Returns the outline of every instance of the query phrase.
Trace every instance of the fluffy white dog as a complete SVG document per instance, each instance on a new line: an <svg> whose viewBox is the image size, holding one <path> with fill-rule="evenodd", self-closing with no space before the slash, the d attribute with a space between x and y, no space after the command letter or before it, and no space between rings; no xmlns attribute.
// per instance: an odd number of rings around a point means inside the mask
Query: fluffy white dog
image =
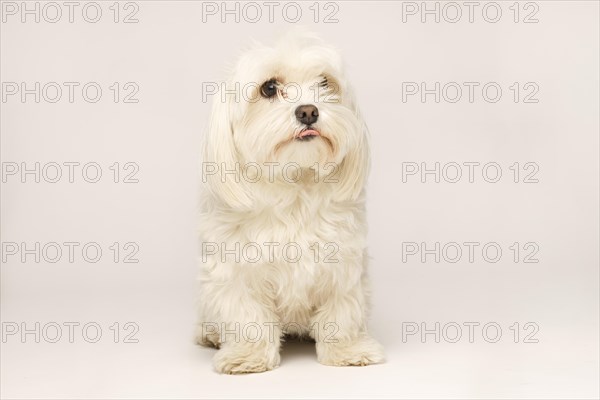
<svg viewBox="0 0 600 400"><path fill-rule="evenodd" d="M197 336L198 343L220 348L213 360L216 370L223 373L245 373L271 370L279 365L281 343L286 335L314 338L319 363L335 366L364 365L382 362L382 348L367 332L368 291L364 186L369 167L368 134L344 74L339 53L313 35L293 33L286 36L273 48L257 44L243 55L220 93L216 95L203 155L203 178L206 190L202 197L200 221L202 256L200 319Z"/></svg>

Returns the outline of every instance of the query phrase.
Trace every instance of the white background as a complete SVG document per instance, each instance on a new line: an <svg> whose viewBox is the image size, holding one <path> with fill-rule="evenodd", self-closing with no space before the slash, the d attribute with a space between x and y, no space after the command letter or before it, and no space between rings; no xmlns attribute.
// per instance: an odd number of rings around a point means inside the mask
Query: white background
<svg viewBox="0 0 600 400"><path fill-rule="evenodd" d="M522 21L534 8L520 3L519 23L513 22L512 2L499 2L503 16L494 24L482 18L483 1L468 22L468 8L460 3L463 16L456 24L413 15L404 15L402 2L337 2L337 23L323 23L324 16L336 9L320 4L319 22L315 23L312 2L299 3L303 15L299 24L287 23L278 7L270 24L265 6L261 22L203 17L201 2L138 1L137 24L113 23L112 2L100 2L103 14L97 24L84 21L81 2L69 24L66 6L58 23L6 14L1 27L1 82L27 83L80 82L72 104L65 89L57 104L9 95L1 104L1 158L4 166L26 163L98 162L104 172L99 183L87 183L76 168L75 183L68 183L66 166L59 183L35 182L33 175L9 175L1 187L1 242L10 243L97 242L104 252L99 263L85 262L79 247L71 264L66 253L56 264L7 254L1 268L1 318L4 326L79 322L72 344L65 326L57 344L31 334L6 336L1 345L1 394L3 398L389 397L598 398L598 164L599 128L598 1L537 1L536 24ZM374 291L371 331L385 346L388 362L364 368L337 368L318 365L313 344L285 343L280 368L268 373L244 376L220 376L211 369L214 351L193 345L198 249L195 216L197 202L199 146L211 103L202 101L202 83L221 81L226 67L252 38L270 43L295 24L315 32L341 49L372 135L373 169L368 187L371 269ZM503 173L499 183L487 183L478 168L471 184L465 173L457 184L418 175L402 178L403 162L425 163L428 168L453 162L499 163ZM457 263L402 255L402 243L480 242L472 264L465 253ZM435 84L479 82L472 104L465 89L458 103L413 96L402 102L402 82ZM436 344L434 335L402 337L403 325L410 322L432 328L454 322L464 327L460 341L451 344L452 330ZM136 162L138 183L113 183L112 163ZM138 103L114 103L109 85L136 82ZM136 242L138 263L115 263L109 245ZM515 183L511 164L536 163L538 183ZM523 263L524 249L515 263L511 244L536 243L538 263ZM86 82L97 82L104 92L97 104L84 101L80 89ZM80 328L91 321L100 325L104 334L97 343L86 343ZM497 243L504 253L497 263L486 262L480 248L487 242ZM482 98L481 86L495 81L504 91L496 104ZM491 321L503 329L498 343L487 343L480 328ZM524 83L536 83L538 103L523 103ZM125 322L137 323L136 343L123 343ZM524 343L524 323L537 324L536 343ZM465 322L479 322L471 344ZM110 325L120 322L119 343L114 343ZM516 104L509 86L519 84L522 94ZM519 322L518 344L510 326ZM134 10L120 5L120 18Z"/></svg>

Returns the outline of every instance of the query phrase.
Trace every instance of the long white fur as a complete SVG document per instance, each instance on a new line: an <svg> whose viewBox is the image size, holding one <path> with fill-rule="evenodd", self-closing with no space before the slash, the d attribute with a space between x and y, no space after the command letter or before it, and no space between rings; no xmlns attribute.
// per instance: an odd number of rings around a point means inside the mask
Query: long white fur
<svg viewBox="0 0 600 400"><path fill-rule="evenodd" d="M282 38L274 48L256 44L241 57L227 82L227 88L248 88L249 97L228 95L224 102L219 95L215 96L209 130L205 138L203 162L232 170L251 165L263 167L262 176L257 182L220 173L208 176L201 200L200 225L201 243L215 243L230 250L251 243L297 243L303 250L301 259L294 264L279 251L274 251L272 263L265 255L257 262L237 261L231 255L223 262L221 254L208 255L201 268L200 321L197 336L198 343L219 348L213 360L216 370L223 373L241 373L266 371L279 366L281 341L286 333L315 338L318 361L327 365L364 365L381 362L383 358L382 348L367 332L368 297L365 202L364 188L369 168L368 134L343 71L342 61L337 51L313 35L295 32ZM324 135L305 142L293 140L303 127L293 113L300 104L313 104L319 108L319 119L313 127ZM258 87L274 76L296 93L281 93L274 99L261 98ZM270 161L283 166L293 163L302 167L302 178L295 183L285 179L281 168L275 168L275 176L270 176L264 168ZM247 325L264 328L257 340L245 340L235 323L242 329ZM337 262L325 262L326 243L335 243L339 249L333 257ZM315 94L315 87L325 75L333 87ZM315 252L309 249L317 243L321 256L315 263ZM327 176L334 168L328 163L336 163L335 176ZM287 101L296 95L299 87L301 95L296 101Z"/></svg>

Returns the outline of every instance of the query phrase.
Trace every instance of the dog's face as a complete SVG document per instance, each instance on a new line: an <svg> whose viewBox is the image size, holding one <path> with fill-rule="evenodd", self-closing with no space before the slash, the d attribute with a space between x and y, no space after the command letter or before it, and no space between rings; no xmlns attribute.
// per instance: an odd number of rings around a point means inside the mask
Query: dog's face
<svg viewBox="0 0 600 400"><path fill-rule="evenodd" d="M208 141L208 149L205 159L221 162L237 162L243 165L255 163L261 166L271 163L282 165L293 163L303 168L323 168L331 163L341 179L350 180L349 185L361 187L368 167L368 153L365 127L354 101L343 72L341 59L338 52L314 36L294 34L286 37L275 47L257 46L242 55L226 85L228 92L216 98ZM354 186L353 191L362 189Z"/></svg>
<svg viewBox="0 0 600 400"><path fill-rule="evenodd" d="M336 51L311 38L295 36L284 41L274 48L260 47L247 52L239 62L234 75L234 82L240 82L242 94L239 102L233 104L232 117L233 137L238 151L244 162L276 162L283 163L294 162L303 167L310 167L317 163L335 162L340 163L350 148L359 146L363 128L342 74L340 57Z"/></svg>

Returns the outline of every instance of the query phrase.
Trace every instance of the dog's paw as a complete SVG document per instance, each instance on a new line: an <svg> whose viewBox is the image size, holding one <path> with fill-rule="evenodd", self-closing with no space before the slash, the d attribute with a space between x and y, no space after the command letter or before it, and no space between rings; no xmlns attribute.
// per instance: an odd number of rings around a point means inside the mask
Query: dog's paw
<svg viewBox="0 0 600 400"><path fill-rule="evenodd" d="M382 346L375 340L366 334L353 341L341 342L336 343L330 342L321 342L317 343L317 356L320 363L331 366L364 366L383 362L385 359Z"/></svg>
<svg viewBox="0 0 600 400"><path fill-rule="evenodd" d="M218 349L220 346L220 336L218 332L207 332L200 324L196 330L195 341L196 343L202 346L208 347L212 347Z"/></svg>
<svg viewBox="0 0 600 400"><path fill-rule="evenodd" d="M213 358L214 366L217 372L225 374L240 374L264 372L271 370L279 366L280 360L280 356L278 350L275 346L259 347L240 344L227 344L221 348Z"/></svg>

